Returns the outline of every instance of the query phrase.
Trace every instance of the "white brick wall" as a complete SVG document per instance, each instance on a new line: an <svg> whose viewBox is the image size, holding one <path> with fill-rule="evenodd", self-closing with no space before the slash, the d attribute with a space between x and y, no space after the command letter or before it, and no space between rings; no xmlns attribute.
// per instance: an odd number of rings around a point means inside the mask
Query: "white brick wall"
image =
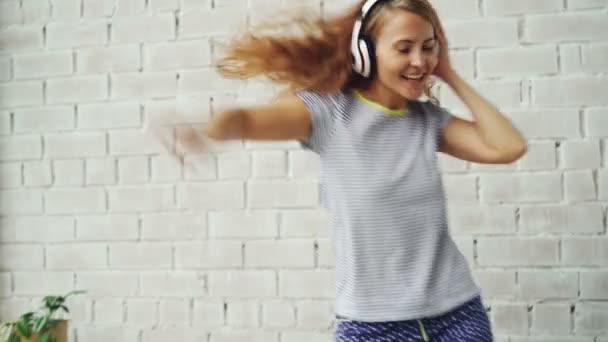
<svg viewBox="0 0 608 342"><path fill-rule="evenodd" d="M171 147L186 154L184 168L146 127L162 121L179 125L175 135L208 122L211 114L235 103L263 103L274 90L266 83L223 80L213 71L212 63L221 53L222 45L235 31L297 4L284 0L0 0L0 321L14 318L44 295L86 288L88 294L72 300L71 340L85 341L150 342L175 340L213 342L332 342L334 262L326 212L320 208L318 185L319 159L293 142L248 142L210 143L209 154L179 146ZM607 342L608 326L608 76L608 0L432 0L444 20L456 68L514 121L529 141L529 153L513 165L485 166L440 156L448 199L450 228L481 286L499 342ZM297 3L332 14L355 0L305 0ZM442 85L438 94L444 105L466 117L471 115L449 89Z"/></svg>

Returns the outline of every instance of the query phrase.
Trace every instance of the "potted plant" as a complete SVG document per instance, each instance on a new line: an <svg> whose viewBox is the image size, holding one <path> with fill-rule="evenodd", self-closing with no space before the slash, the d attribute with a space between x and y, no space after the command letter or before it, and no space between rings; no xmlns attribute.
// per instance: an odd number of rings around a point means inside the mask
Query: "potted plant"
<svg viewBox="0 0 608 342"><path fill-rule="evenodd" d="M74 291L62 296L47 296L42 299L43 305L38 311L28 312L20 316L17 321L5 323L0 326L0 342L67 342L67 321L56 317L57 313L62 311L69 314L69 310L65 303L68 297L78 294L84 293L84 291Z"/></svg>

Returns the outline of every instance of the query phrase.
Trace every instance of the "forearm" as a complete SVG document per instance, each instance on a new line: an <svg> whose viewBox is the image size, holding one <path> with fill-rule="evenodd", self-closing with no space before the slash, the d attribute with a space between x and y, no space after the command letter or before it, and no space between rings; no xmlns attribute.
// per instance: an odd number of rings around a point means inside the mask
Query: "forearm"
<svg viewBox="0 0 608 342"><path fill-rule="evenodd" d="M475 120L475 124L482 138L487 145L500 151L525 150L526 144L525 140L518 130L512 124L495 106L488 101L455 72L451 71L443 80L451 87L458 97L462 100L472 113Z"/></svg>
<svg viewBox="0 0 608 342"><path fill-rule="evenodd" d="M214 115L205 130L205 132L210 138L218 140L241 139L244 134L245 118L244 111L240 109L234 109L221 112Z"/></svg>

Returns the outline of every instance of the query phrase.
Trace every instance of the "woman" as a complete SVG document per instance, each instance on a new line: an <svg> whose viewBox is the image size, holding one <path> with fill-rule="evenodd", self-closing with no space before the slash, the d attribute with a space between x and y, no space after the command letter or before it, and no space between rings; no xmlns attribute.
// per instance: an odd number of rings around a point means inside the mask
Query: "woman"
<svg viewBox="0 0 608 342"><path fill-rule="evenodd" d="M477 163L512 163L526 152L526 143L520 134L502 114L459 76L450 64L446 40L436 12L427 0L368 0L359 4L343 15L325 20L308 21L304 16L296 19L304 33L293 37L248 34L232 43L219 64L219 70L227 77L247 78L262 75L290 88L290 94L271 104L246 108L234 108L215 115L205 132L211 139L296 139L320 155L323 202L332 217L330 229L336 260L336 341L492 341L492 335L489 321L467 263L448 233L445 198L435 151ZM470 109L475 121L458 119L438 105L430 92L430 82L433 76L443 79ZM182 143L199 144L195 134L184 136Z"/></svg>

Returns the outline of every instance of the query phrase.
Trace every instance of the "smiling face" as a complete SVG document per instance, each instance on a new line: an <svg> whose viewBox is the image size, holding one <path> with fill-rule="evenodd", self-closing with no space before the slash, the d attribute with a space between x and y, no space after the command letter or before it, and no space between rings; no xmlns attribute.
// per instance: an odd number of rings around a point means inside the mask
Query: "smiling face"
<svg viewBox="0 0 608 342"><path fill-rule="evenodd" d="M435 37L435 31L432 24L422 17L412 12L401 9L392 9L378 19L378 29L373 32L375 44L377 76L373 82L378 82L380 87L403 98L414 100L420 98L424 93L428 80L438 63L439 45Z"/></svg>

